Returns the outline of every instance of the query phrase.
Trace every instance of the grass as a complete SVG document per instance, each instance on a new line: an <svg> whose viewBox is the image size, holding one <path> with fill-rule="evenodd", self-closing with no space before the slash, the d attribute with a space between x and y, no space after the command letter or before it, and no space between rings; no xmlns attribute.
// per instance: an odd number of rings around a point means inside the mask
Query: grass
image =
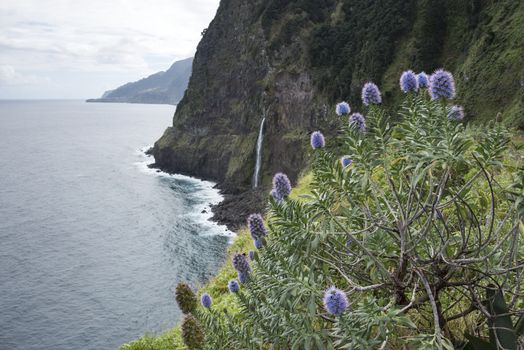
<svg viewBox="0 0 524 350"><path fill-rule="evenodd" d="M307 172L299 179L297 185L293 190L290 196L291 199L295 200L299 200L302 196L311 194L311 186L310 186L313 180L313 173L311 172Z"/></svg>
<svg viewBox="0 0 524 350"><path fill-rule="evenodd" d="M131 343L126 344L120 347L119 350L188 350L182 342L180 326L179 328L178 326L159 336L151 335L146 335L135 341Z"/></svg>

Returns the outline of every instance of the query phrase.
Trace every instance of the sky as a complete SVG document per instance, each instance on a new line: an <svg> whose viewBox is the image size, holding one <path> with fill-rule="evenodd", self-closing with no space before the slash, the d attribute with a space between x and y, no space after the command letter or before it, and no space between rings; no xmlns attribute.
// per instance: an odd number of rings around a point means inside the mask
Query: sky
<svg viewBox="0 0 524 350"><path fill-rule="evenodd" d="M154 73L165 70L175 61L193 56L203 31L214 17L220 0L0 0L0 99L63 99L100 97L104 91L115 88L129 81L135 81Z"/></svg>

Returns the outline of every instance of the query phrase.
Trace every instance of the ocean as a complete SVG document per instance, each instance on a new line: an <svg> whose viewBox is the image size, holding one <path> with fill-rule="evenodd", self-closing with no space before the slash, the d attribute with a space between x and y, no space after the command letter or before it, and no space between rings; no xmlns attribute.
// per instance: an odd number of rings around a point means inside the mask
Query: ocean
<svg viewBox="0 0 524 350"><path fill-rule="evenodd" d="M171 123L174 106L156 105L85 103L81 101L0 101L0 350L32 350L113 349L146 333L158 333L174 327L182 315L176 305L173 292L177 282L184 281L197 288L215 274L226 258L226 250L234 233L210 221L210 204L219 202L222 198L212 183L180 175L169 175L147 167L153 160L144 153Z"/></svg>

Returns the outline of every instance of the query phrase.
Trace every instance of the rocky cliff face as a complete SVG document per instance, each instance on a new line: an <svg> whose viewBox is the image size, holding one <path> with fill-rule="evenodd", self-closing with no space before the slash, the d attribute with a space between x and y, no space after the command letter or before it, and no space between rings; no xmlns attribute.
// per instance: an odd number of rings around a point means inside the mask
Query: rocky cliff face
<svg viewBox="0 0 524 350"><path fill-rule="evenodd" d="M128 83L110 91L106 91L101 98L87 100L87 102L114 102L137 103L168 104L177 104L182 97L187 87L191 74L193 58L188 58L183 60L174 62L168 70L159 72L137 81Z"/></svg>
<svg viewBox="0 0 524 350"><path fill-rule="evenodd" d="M522 111L524 91L524 5L518 1L508 0L495 2L479 0L456 1L408 0L343 0L222 0L216 15L199 44L189 85L173 119L173 124L155 144L153 151L157 165L165 170L187 174L217 181L227 192L238 193L250 188L252 182L258 129L263 116L267 117L263 150L262 183L268 186L275 171L284 171L294 181L307 164L309 133L317 129L328 130L334 121L333 103L343 99L348 100L354 109L359 108L359 89L368 78L373 80L383 89L386 103L394 104L398 95L398 78L403 70L410 68L430 72L442 65L455 73L460 93L458 101L465 105L470 119L488 120L500 112L510 121L524 126Z"/></svg>

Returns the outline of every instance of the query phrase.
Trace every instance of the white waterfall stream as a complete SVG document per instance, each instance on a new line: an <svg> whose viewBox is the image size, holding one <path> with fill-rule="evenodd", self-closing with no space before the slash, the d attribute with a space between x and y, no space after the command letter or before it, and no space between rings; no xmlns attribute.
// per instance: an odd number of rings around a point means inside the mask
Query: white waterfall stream
<svg viewBox="0 0 524 350"><path fill-rule="evenodd" d="M261 168L262 156L263 134L264 125L265 121L265 117L263 117L260 126L257 142L256 157L256 161L253 179L253 188L257 188L259 184L260 168Z"/></svg>

